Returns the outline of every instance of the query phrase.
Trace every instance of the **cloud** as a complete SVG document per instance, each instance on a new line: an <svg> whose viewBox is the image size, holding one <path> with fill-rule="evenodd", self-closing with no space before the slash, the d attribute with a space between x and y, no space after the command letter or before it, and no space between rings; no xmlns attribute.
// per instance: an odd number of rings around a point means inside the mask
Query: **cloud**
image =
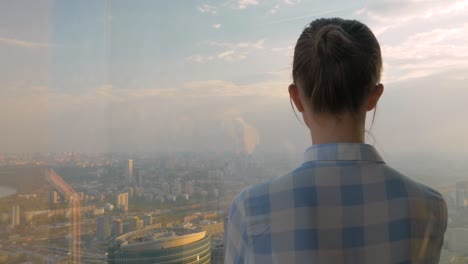
<svg viewBox="0 0 468 264"><path fill-rule="evenodd" d="M89 95L97 100L104 99L107 101L119 103L144 99L153 98L168 98L176 96L180 91L174 88L161 88L133 89L129 89L117 88L110 84L106 84L96 88L93 92Z"/></svg>
<svg viewBox="0 0 468 264"><path fill-rule="evenodd" d="M232 82L221 80L208 80L187 82L184 86L187 92L193 96L200 96L204 97L208 96L223 97L244 97L248 96L261 97L276 97L283 98L288 96L287 90L288 82L287 75L283 75L276 78L270 78L273 80L263 81L247 84L239 84Z"/></svg>
<svg viewBox="0 0 468 264"><path fill-rule="evenodd" d="M274 14L276 14L280 9L280 7L285 5L288 6L294 6L300 3L302 1L300 0L279 0L268 12L273 15Z"/></svg>
<svg viewBox="0 0 468 264"><path fill-rule="evenodd" d="M226 61L231 61L242 60L246 59L249 55L256 50L263 50L265 39L261 39L254 42L235 42L237 43L229 42L223 42L209 41L204 44L213 47L219 47L219 50L212 54L206 55L202 55L198 54L187 57L188 60L199 63L205 63L214 59Z"/></svg>
<svg viewBox="0 0 468 264"><path fill-rule="evenodd" d="M392 46L388 45L383 46L383 51L393 58L410 61L416 59L418 60L438 57L443 58L468 58L468 46L465 45L468 43L468 24L463 25L455 28L436 29L429 31L416 34L407 38L407 40L401 44Z"/></svg>
<svg viewBox="0 0 468 264"><path fill-rule="evenodd" d="M259 4L259 1L257 0L239 0L237 5L238 9L244 9L250 6L257 5Z"/></svg>
<svg viewBox="0 0 468 264"><path fill-rule="evenodd" d="M194 55L192 55L188 57L187 56L187 60L199 63L205 63L213 60L214 58L215 57L211 55L209 56L205 56L198 54Z"/></svg>
<svg viewBox="0 0 468 264"><path fill-rule="evenodd" d="M276 14L278 11L280 7L279 3L278 5L277 3L276 5L272 7L269 11L270 14Z"/></svg>
<svg viewBox="0 0 468 264"><path fill-rule="evenodd" d="M0 44L10 45L13 46L25 48L35 48L37 47L42 48L46 48L53 47L54 45L46 43L43 43L33 42L21 40L10 38L0 38Z"/></svg>
<svg viewBox="0 0 468 264"><path fill-rule="evenodd" d="M468 13L468 0L458 1L450 0L446 1L438 0L432 1L410 0L396 0L394 1L378 1L371 2L364 8L354 11L355 16L363 17L380 42L384 61L383 81L389 83L425 78L443 73L454 78L460 77L459 72L468 67L468 27L466 20Z"/></svg>
<svg viewBox="0 0 468 264"><path fill-rule="evenodd" d="M155 88L120 88L110 84L104 84L86 92L75 94L51 91L45 86L32 86L20 89L15 88L7 89L2 89L0 95L13 101L18 99L27 97L43 99L51 102L51 105L62 105L65 107L72 105L83 105L100 102L103 103L121 103L125 102L130 103L145 100L180 98L184 100L203 97L255 97L259 96L264 97L282 97L289 96L286 89L288 84L287 79L288 73L286 69L282 69L279 71L271 73L267 80L254 82L243 84L217 79L185 82L181 87Z"/></svg>
<svg viewBox="0 0 468 264"><path fill-rule="evenodd" d="M235 52L234 50L228 50L223 52L222 52L217 55L217 58L222 59L228 60L232 60L233 58L233 56Z"/></svg>
<svg viewBox="0 0 468 264"><path fill-rule="evenodd" d="M222 25L220 24L214 24L213 23L212 28L217 29L221 28Z"/></svg>
<svg viewBox="0 0 468 264"><path fill-rule="evenodd" d="M344 6L339 8L329 10L321 11L323 10L317 11L315 11L305 15L296 15L279 19L277 20L273 20L269 22L265 23L265 25L270 25L287 23L293 21L303 20L306 19L308 20L314 17L326 17L331 16L334 14L339 13L345 11L349 11L349 7Z"/></svg>
<svg viewBox="0 0 468 264"><path fill-rule="evenodd" d="M280 53L284 54L289 57L293 57L294 53L294 44L292 44L285 47L275 47L270 49L272 52L276 53Z"/></svg>
<svg viewBox="0 0 468 264"><path fill-rule="evenodd" d="M207 4L203 4L199 6L198 5L197 10L202 13L207 13L215 15L217 14L217 8L214 6Z"/></svg>
<svg viewBox="0 0 468 264"><path fill-rule="evenodd" d="M374 27L374 32L379 35L391 29L395 29L423 22L428 24L433 21L439 21L442 19L451 19L456 16L465 17L468 15L468 0L459 1L455 0L441 1L443 0L427 1L414 0L406 1L398 0L400 1L389 1L375 2L371 3L365 8L354 11L355 15L362 15L366 17Z"/></svg>
<svg viewBox="0 0 468 264"><path fill-rule="evenodd" d="M296 5L300 3L302 1L300 0L282 0L283 3L289 5Z"/></svg>
<svg viewBox="0 0 468 264"><path fill-rule="evenodd" d="M265 40L264 39L260 39L260 40L253 42L239 42L235 43L229 42L221 42L211 41L207 43L208 45L228 48L235 49L263 49Z"/></svg>
<svg viewBox="0 0 468 264"><path fill-rule="evenodd" d="M219 52L214 56L213 55L203 56L199 55L199 57L197 57L197 60L191 60L200 63L204 63L210 61L211 61L215 58L219 60L228 61L228 62L242 60L246 58L248 53L244 52L240 52L235 50L226 50Z"/></svg>
<svg viewBox="0 0 468 264"><path fill-rule="evenodd" d="M253 6L259 5L259 0L228 0L224 5L236 10L242 10L247 8Z"/></svg>
<svg viewBox="0 0 468 264"><path fill-rule="evenodd" d="M459 70L468 68L468 46L465 44L468 43L468 23L458 27L448 28L438 28L425 32L421 32L411 36L401 43L382 45L382 53L387 65L385 68L384 79L387 82L394 82L416 78L420 78L442 73L453 74Z"/></svg>

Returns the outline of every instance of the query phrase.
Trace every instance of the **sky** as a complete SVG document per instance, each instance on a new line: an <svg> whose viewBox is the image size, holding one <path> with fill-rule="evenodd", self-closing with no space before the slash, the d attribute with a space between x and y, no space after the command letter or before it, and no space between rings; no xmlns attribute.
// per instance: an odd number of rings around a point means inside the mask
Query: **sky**
<svg viewBox="0 0 468 264"><path fill-rule="evenodd" d="M299 155L311 144L308 130L295 116L290 104L287 88L291 80L291 66L294 45L303 28L314 19L322 17L340 17L359 20L367 24L376 35L382 48L384 62L383 83L386 90L378 106L375 122L370 131L369 143L373 144L386 156L396 156L410 153L450 160L466 159L468 152L468 103L467 73L468 69L468 1L436 0L309 1L303 0L222 0L218 1L106 0L61 1L43 0L0 1L0 121L2 132L0 139L0 152L50 152L73 151L77 152L142 151L158 152L197 151L233 151L240 147L249 152L274 152Z"/></svg>

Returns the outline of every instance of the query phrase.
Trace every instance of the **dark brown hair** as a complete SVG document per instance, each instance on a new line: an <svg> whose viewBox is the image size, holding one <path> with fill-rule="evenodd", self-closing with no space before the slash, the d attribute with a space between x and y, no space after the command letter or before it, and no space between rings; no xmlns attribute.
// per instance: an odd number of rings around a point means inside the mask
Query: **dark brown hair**
<svg viewBox="0 0 468 264"><path fill-rule="evenodd" d="M336 114L347 112L357 113L363 105L364 101L380 80L382 65L382 60L380 46L374 35L368 27L359 21L336 18L321 18L313 21L305 28L299 38L295 47L292 73L294 82L310 100L310 105L314 111Z"/></svg>

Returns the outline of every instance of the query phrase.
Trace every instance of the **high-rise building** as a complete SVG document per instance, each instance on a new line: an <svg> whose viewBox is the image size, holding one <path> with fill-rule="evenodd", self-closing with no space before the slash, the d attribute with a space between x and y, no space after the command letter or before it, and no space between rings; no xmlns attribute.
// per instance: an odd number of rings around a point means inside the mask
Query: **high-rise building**
<svg viewBox="0 0 468 264"><path fill-rule="evenodd" d="M143 216L142 220L143 219L144 226L147 226L152 224L153 222L152 215L150 214Z"/></svg>
<svg viewBox="0 0 468 264"><path fill-rule="evenodd" d="M109 238L111 234L111 217L108 215L104 216L102 216L98 217L97 222L97 238L102 241L103 241Z"/></svg>
<svg viewBox="0 0 468 264"><path fill-rule="evenodd" d="M123 233L123 221L120 219L118 219L113 221L112 235L116 237L122 235Z"/></svg>
<svg viewBox="0 0 468 264"><path fill-rule="evenodd" d="M108 263L116 264L133 263L140 263L144 264L149 263L192 263L207 264L211 263L211 237L206 235L205 231L198 232L196 231L183 229L165 230L158 229L150 230L144 230L133 232L128 235L126 234L118 240L116 240L114 245L108 249Z"/></svg>
<svg viewBox="0 0 468 264"><path fill-rule="evenodd" d="M170 193L170 184L164 181L162 184L162 188L164 196L165 195L169 195Z"/></svg>
<svg viewBox="0 0 468 264"><path fill-rule="evenodd" d="M123 203L125 207L125 212L127 212L129 207L129 194L127 193L123 193L123 199L124 203Z"/></svg>
<svg viewBox="0 0 468 264"><path fill-rule="evenodd" d="M20 224L20 207L17 205L16 205L12 207L11 216L11 222L12 226L16 226Z"/></svg>
<svg viewBox="0 0 468 264"><path fill-rule="evenodd" d="M116 196L116 203L115 205L116 209L123 211L123 212L127 212L128 210L128 193L121 193Z"/></svg>
<svg viewBox="0 0 468 264"><path fill-rule="evenodd" d="M144 186L142 174L140 173L140 169L138 167L134 167L133 172L137 185L139 188L143 188Z"/></svg>
<svg viewBox="0 0 468 264"><path fill-rule="evenodd" d="M132 223L130 225L132 230L137 230L139 226L139 219L140 221L139 217L135 217L137 216L133 217L134 218L130 219L130 223Z"/></svg>
<svg viewBox="0 0 468 264"><path fill-rule="evenodd" d="M183 187L183 192L186 194L192 195L194 191L193 182L189 180L187 181L185 181Z"/></svg>
<svg viewBox="0 0 468 264"><path fill-rule="evenodd" d="M115 205L114 207L118 210L120 210L121 206L121 200L120 195L122 194L117 194L115 200Z"/></svg>
<svg viewBox="0 0 468 264"><path fill-rule="evenodd" d="M179 195L182 193L182 187L181 183L179 179L176 179L172 185L172 190L171 194L174 195L178 196Z"/></svg>
<svg viewBox="0 0 468 264"><path fill-rule="evenodd" d="M128 162L127 175L129 182L133 182L133 160L129 159Z"/></svg>

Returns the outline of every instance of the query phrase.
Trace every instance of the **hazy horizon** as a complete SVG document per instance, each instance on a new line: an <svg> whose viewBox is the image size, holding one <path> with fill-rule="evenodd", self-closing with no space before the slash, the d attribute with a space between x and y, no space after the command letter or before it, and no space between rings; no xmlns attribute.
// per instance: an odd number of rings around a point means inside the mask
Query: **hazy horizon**
<svg viewBox="0 0 468 264"><path fill-rule="evenodd" d="M297 157L310 145L309 130L294 117L287 93L294 44L304 26L315 18L335 16L360 20L368 25L378 37L383 51L385 92L378 106L375 122L371 132L376 141L370 140L384 155L391 156L415 153L427 153L435 157L464 159L468 153L468 126L465 115L468 111L466 76L468 69L468 1L356 1L344 4L337 0L318 5L314 1L272 0L241 0L237 1L196 1L189 3L158 1L93 1L86 4L70 1L14 1L0 3L0 73L0 119L4 136L0 138L0 152L120 152L235 151L241 146L248 152L282 152Z"/></svg>

